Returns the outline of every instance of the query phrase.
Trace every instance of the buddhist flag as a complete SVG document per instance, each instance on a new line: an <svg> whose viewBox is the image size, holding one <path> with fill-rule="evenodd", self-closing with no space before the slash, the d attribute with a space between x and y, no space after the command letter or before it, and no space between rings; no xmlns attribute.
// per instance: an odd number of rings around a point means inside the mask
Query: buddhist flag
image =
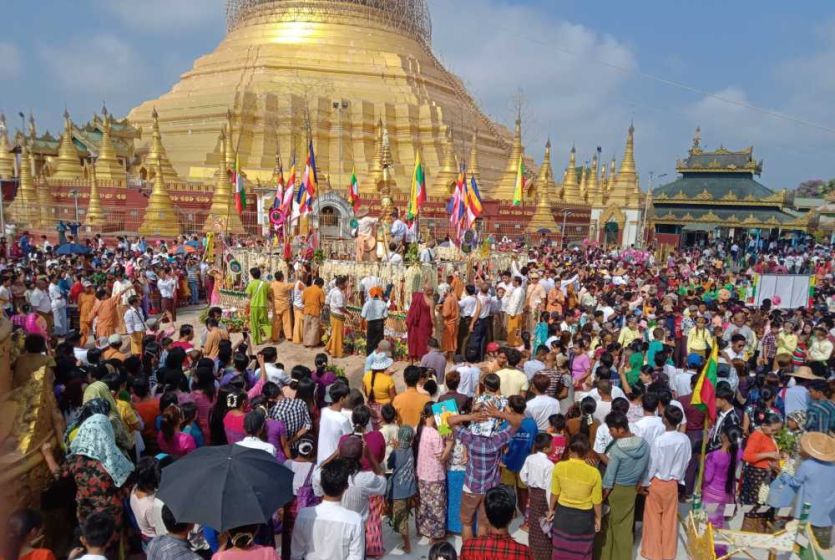
<svg viewBox="0 0 835 560"><path fill-rule="evenodd" d="M306 196L303 201L300 193L299 202L302 207L302 213L307 213L312 211L312 204L317 191L317 178L315 160L315 156L312 142L312 138L309 142L307 161L302 181L302 187Z"/></svg>
<svg viewBox="0 0 835 560"><path fill-rule="evenodd" d="M694 388L691 404L698 407L704 411L707 411L711 421L715 421L716 417L716 400L715 391L717 383L718 355L718 341L714 341L709 358L705 364Z"/></svg>
<svg viewBox="0 0 835 560"><path fill-rule="evenodd" d="M240 168L239 158L236 154L235 169L232 177L233 179L236 210L239 215L241 215L246 206L246 196L243 178Z"/></svg>
<svg viewBox="0 0 835 560"><path fill-rule="evenodd" d="M523 192L525 181L524 174L525 170L523 161L520 155L520 158L517 169L517 173L513 197L512 204L518 207L522 202Z"/></svg>
<svg viewBox="0 0 835 560"><path fill-rule="evenodd" d="M421 206L426 202L427 196L426 178L420 157L419 151L416 155L415 171L414 170L411 190L407 210L407 219L412 220L418 216Z"/></svg>
<svg viewBox="0 0 835 560"><path fill-rule="evenodd" d="M466 191L466 204L468 212L475 218L479 217L482 214L483 210L482 200L475 176L471 176Z"/></svg>
<svg viewBox="0 0 835 560"><path fill-rule="evenodd" d="M357 210L360 204L359 186L355 171L355 168L353 168L349 187L348 196L348 200L355 212Z"/></svg>

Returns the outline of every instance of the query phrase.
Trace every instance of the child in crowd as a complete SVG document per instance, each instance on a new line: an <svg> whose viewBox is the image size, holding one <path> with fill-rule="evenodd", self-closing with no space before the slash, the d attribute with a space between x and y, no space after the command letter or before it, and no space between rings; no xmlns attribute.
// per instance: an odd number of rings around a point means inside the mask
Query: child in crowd
<svg viewBox="0 0 835 560"><path fill-rule="evenodd" d="M130 507L139 529L143 552L146 548L149 541L157 536L155 520L159 516L162 503L158 502L160 507L155 510L157 503L155 495L159 486L161 474L159 463L155 457L143 457L137 465L135 472L136 484L131 492L129 501Z"/></svg>
<svg viewBox="0 0 835 560"><path fill-rule="evenodd" d="M411 550L409 527L409 519L411 512L413 498L417 493L415 457L412 447L414 436L414 431L408 424L399 428L397 436L397 447L391 454L387 462L387 466L392 472L390 484L391 489L390 493L391 499L392 521L393 529L403 537L402 553L409 554Z"/></svg>
<svg viewBox="0 0 835 560"><path fill-rule="evenodd" d="M505 409L507 405L507 398L500 394L500 378L495 374L492 373L485 376L483 381L484 387L484 392L475 398L473 406L473 412L477 412L486 407L492 405L501 411ZM477 435L489 437L499 428L500 420L495 418L490 418L484 421L471 423L470 430L473 435Z"/></svg>
<svg viewBox="0 0 835 560"><path fill-rule="evenodd" d="M393 406L389 403L382 407L380 413L382 420L382 424L379 430L383 437L386 444L386 452L384 458L384 465L388 465L389 458L397 443L397 436L399 428L396 422L396 412ZM390 468L387 472L391 472Z"/></svg>
<svg viewBox="0 0 835 560"><path fill-rule="evenodd" d="M298 441L295 447L297 457L284 461L284 466L294 472L293 485L293 493L295 497L284 509L284 516L282 524L282 560L290 559L291 539L295 520L300 509L317 505L320 500L314 496L312 485L312 477L316 464L316 443L312 436L304 435Z"/></svg>
<svg viewBox="0 0 835 560"><path fill-rule="evenodd" d="M551 550L550 526L547 534L543 529L542 521L547 517L549 510L548 500L554 464L550 458L550 453L552 449L552 436L547 433L539 433L535 436L532 452L526 459L520 473L520 479L527 486L529 493L529 505L526 515L526 523L529 528L529 543L536 550ZM551 554L546 554L544 558L550 558ZM554 418L562 415L556 414L550 418ZM549 526L546 520L545 526Z"/></svg>
<svg viewBox="0 0 835 560"><path fill-rule="evenodd" d="M551 441L547 455L548 459L555 464L563 459L568 443L568 437L566 429L566 420L563 414L557 413L548 417L549 426L547 432L551 437Z"/></svg>
<svg viewBox="0 0 835 560"><path fill-rule="evenodd" d="M197 406L195 402L191 401L185 401L180 407L182 416L181 425L181 431L186 434L191 435L194 440L197 447L201 447L205 445L205 438L196 420L197 412Z"/></svg>

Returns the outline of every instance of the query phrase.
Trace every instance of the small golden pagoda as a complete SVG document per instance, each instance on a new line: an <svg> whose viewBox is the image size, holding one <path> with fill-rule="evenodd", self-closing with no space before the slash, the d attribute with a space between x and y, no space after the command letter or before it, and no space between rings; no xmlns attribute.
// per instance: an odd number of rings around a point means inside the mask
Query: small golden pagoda
<svg viewBox="0 0 835 560"><path fill-rule="evenodd" d="M478 162L478 129L476 128L473 132L469 159L467 172L468 176L475 178L476 182L480 185L480 176Z"/></svg>
<svg viewBox="0 0 835 560"><path fill-rule="evenodd" d="M535 196L544 193L547 201L550 204L559 198L559 190L554 179L551 158L551 142L549 137L546 143L542 165L540 167L538 175L534 185Z"/></svg>
<svg viewBox="0 0 835 560"><path fill-rule="evenodd" d="M510 153L504 172L499 181L493 189L489 191L489 197L497 200L509 202L513 200L518 170L519 163L523 156L524 149L522 145L521 120L521 116L517 116L515 126L515 130Z"/></svg>
<svg viewBox="0 0 835 560"><path fill-rule="evenodd" d="M139 232L142 235L158 237L177 237L180 233L180 222L171 200L169 192L164 177L164 170L158 158L152 191L149 200Z"/></svg>
<svg viewBox="0 0 835 560"><path fill-rule="evenodd" d="M148 153L144 159L144 165L142 166L145 170L147 179L152 179L155 175L157 168L161 167L163 171L163 177L166 182L174 182L180 180L175 170L169 160L162 142L159 124L159 116L155 108L152 112L152 126L151 143Z"/></svg>
<svg viewBox="0 0 835 560"><path fill-rule="evenodd" d="M596 153L593 157L589 174L587 189L587 203L593 206L602 206L604 202L604 193L598 179L599 169L599 161Z"/></svg>
<svg viewBox="0 0 835 560"><path fill-rule="evenodd" d="M95 163L91 163L89 167L90 186L88 206L85 214L84 225L96 228L100 227L106 223L105 215L101 204L101 200L98 188L97 175L97 171Z"/></svg>
<svg viewBox="0 0 835 560"><path fill-rule="evenodd" d="M630 125L627 136L623 158L616 178L609 194L608 203L617 205L623 207L635 208L640 207L642 195L639 186L634 157L634 126Z"/></svg>
<svg viewBox="0 0 835 560"><path fill-rule="evenodd" d="M19 169L19 186L16 197L12 202L8 209L12 221L16 223L20 228L33 228L37 226L40 216L38 209L38 204L37 195L35 191L32 172L32 162L29 149L28 140L23 140Z"/></svg>
<svg viewBox="0 0 835 560"><path fill-rule="evenodd" d="M11 152L12 148L9 141L5 115L0 112L0 179L10 179L14 176L15 168L15 155Z"/></svg>
<svg viewBox="0 0 835 560"><path fill-rule="evenodd" d="M46 179L41 177L35 185L36 196L38 203L38 225L41 230L52 230L55 224L54 215L54 202L50 190L50 186Z"/></svg>
<svg viewBox="0 0 835 560"><path fill-rule="evenodd" d="M579 186L577 174L576 153L576 148L572 146L569 157L569 162L565 172L562 191L562 201L569 204L578 204L583 203L582 193Z"/></svg>
<svg viewBox="0 0 835 560"><path fill-rule="evenodd" d="M119 160L111 139L112 127L112 117L104 106L102 112L103 114L101 124L101 138L96 161L96 171L98 179L116 183L120 185L124 186L126 182L126 172L125 168Z"/></svg>
<svg viewBox="0 0 835 560"><path fill-rule="evenodd" d="M219 147L218 168L215 187L212 197L212 204L202 230L206 232L212 231L218 233L226 232L238 234L244 233L244 229L239 215L234 207L229 163L231 158L230 147L231 123L227 122L227 130L221 130L219 141Z"/></svg>
<svg viewBox="0 0 835 560"><path fill-rule="evenodd" d="M73 124L69 112L65 108L64 117L64 132L61 137L53 172L48 178L53 181L75 180L83 177L83 169L81 163L81 158L73 140Z"/></svg>
<svg viewBox="0 0 835 560"><path fill-rule="evenodd" d="M444 137L443 144L444 158L441 168L431 177L433 186L432 192L444 195L450 194L453 192L457 179L459 171L459 167L454 147L451 128L447 128Z"/></svg>
<svg viewBox="0 0 835 560"><path fill-rule="evenodd" d="M579 188L580 192L580 199L583 204L585 204L587 200L588 195L588 191L589 173L588 162L581 167L581 175Z"/></svg>
<svg viewBox="0 0 835 560"><path fill-rule="evenodd" d="M537 200L537 204L534 213L526 227L526 231L530 233L540 233L544 230L550 233L558 233L560 229L555 220L553 214L550 201L547 193L544 189L536 192Z"/></svg>

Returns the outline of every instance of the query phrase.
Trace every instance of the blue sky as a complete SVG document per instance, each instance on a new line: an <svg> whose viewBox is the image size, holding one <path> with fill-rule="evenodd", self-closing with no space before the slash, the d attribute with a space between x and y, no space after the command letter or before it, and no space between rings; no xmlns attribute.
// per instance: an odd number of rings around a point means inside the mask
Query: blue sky
<svg viewBox="0 0 835 560"><path fill-rule="evenodd" d="M520 87L524 93L524 138L527 152L539 161L546 137L553 138L555 167L564 167L570 145L575 142L581 162L602 145L604 157L620 156L628 123L635 122L637 162L644 187L650 171L673 178L675 159L686 155L696 125L702 128L703 146L739 148L754 144L755 156L765 160L762 182L773 188L792 186L805 179L835 177L835 29L835 4L821 0L800 2L776 1L662 0L591 2L572 0L427 0L433 16L433 49L449 69L460 75L476 99L496 121L512 124L514 95ZM106 101L109 109L120 116L143 100L165 93L197 57L212 50L224 35L224 0L40 0L4 2L4 31L0 38L0 105L12 128L19 126L18 110L34 111L40 130L58 131L65 103L76 120L85 120Z"/></svg>

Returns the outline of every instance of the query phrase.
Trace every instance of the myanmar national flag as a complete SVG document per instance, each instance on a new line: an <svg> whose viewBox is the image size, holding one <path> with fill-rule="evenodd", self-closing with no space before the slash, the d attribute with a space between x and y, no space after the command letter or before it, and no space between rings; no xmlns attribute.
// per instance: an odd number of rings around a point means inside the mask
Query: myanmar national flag
<svg viewBox="0 0 835 560"><path fill-rule="evenodd" d="M693 392L691 404L698 407L704 411L707 411L711 421L715 421L716 417L716 398L715 393L717 382L718 356L718 342L714 341L710 355L700 374Z"/></svg>
<svg viewBox="0 0 835 560"><path fill-rule="evenodd" d="M233 175L234 191L236 210L239 215L242 215L243 211L246 207L246 195L243 178L240 168L239 159L236 154L235 169Z"/></svg>
<svg viewBox="0 0 835 560"><path fill-rule="evenodd" d="M513 197L512 201L513 205L518 206L522 204L523 192L525 182L524 173L525 171L524 164L521 157L520 158L517 169L517 173Z"/></svg>
<svg viewBox="0 0 835 560"><path fill-rule="evenodd" d="M425 202L427 198L426 178L420 157L419 151L416 156L416 160L411 189L407 210L407 219L412 220L418 216L420 208Z"/></svg>
<svg viewBox="0 0 835 560"><path fill-rule="evenodd" d="M351 181L349 187L348 200L355 212L360 204L359 187L358 182L355 171L355 168L352 169Z"/></svg>

